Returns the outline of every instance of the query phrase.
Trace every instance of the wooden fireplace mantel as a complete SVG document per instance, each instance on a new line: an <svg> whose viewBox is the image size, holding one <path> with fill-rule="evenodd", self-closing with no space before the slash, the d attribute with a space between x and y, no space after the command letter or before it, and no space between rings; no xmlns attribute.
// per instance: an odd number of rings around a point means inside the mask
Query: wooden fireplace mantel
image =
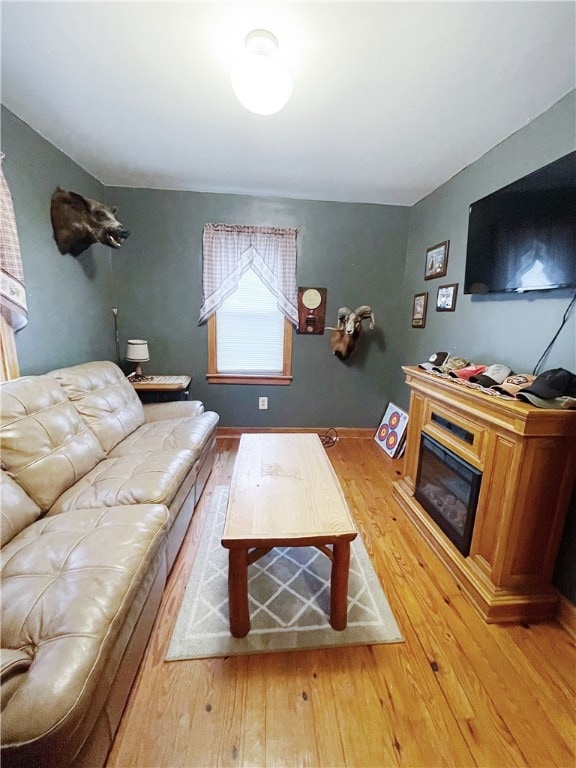
<svg viewBox="0 0 576 768"><path fill-rule="evenodd" d="M514 400L494 397L415 367L404 366L406 381L411 389L406 451L403 477L393 485L393 495L461 586L463 591L487 622L498 622L545 619L555 615L559 596L551 581L568 505L576 477L576 411L542 409ZM422 432L431 437L483 473L469 556L463 556L425 511L414 496ZM440 425L438 416L463 429L471 436L467 442Z"/></svg>

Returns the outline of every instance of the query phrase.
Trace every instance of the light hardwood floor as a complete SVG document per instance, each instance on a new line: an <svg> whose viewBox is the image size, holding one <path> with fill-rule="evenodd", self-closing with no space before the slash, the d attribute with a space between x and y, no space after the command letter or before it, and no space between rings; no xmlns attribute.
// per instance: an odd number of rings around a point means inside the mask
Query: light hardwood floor
<svg viewBox="0 0 576 768"><path fill-rule="evenodd" d="M405 643L206 660L163 662L214 486L229 483L239 440L219 437L217 461L173 571L143 664L107 764L109 768L158 768L231 766L338 767L431 766L550 767L575 765L576 646L572 638L555 622L531 625L486 625L476 614L455 583L390 496L390 485L399 469L371 439L343 439L327 450L405 639Z"/></svg>

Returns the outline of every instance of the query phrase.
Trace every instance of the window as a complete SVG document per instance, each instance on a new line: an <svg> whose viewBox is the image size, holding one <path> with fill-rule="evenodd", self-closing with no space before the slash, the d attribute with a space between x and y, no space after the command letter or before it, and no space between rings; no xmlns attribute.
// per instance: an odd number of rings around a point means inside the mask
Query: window
<svg viewBox="0 0 576 768"><path fill-rule="evenodd" d="M0 314L0 381L6 381L18 378L19 374L19 370L17 354L13 329L2 314Z"/></svg>
<svg viewBox="0 0 576 768"><path fill-rule="evenodd" d="M207 380L212 383L238 383L291 384L292 325L297 322L296 297L296 230L206 224L204 232L203 274L204 299L200 319L208 321L208 363Z"/></svg>
<svg viewBox="0 0 576 768"><path fill-rule="evenodd" d="M213 383L248 383L289 384L291 380L291 361L292 327L278 308L275 297L253 270L249 268L240 280L236 291L224 301L219 310L211 316L208 322L209 352L207 379Z"/></svg>

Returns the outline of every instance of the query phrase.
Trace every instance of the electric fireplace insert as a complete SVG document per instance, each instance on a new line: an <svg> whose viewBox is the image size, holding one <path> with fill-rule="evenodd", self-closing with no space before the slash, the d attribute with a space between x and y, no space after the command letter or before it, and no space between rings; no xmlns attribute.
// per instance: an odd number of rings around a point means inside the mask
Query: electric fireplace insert
<svg viewBox="0 0 576 768"><path fill-rule="evenodd" d="M481 471L473 467L435 440L422 433L415 493L415 498L464 556L469 554L482 475Z"/></svg>

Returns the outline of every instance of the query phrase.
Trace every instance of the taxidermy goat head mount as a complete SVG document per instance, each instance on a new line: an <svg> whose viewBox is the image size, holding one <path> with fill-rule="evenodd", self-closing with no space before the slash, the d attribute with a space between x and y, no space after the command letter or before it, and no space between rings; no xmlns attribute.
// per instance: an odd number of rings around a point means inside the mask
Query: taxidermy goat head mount
<svg viewBox="0 0 576 768"><path fill-rule="evenodd" d="M92 245L97 242L115 249L120 248L124 239L129 237L130 233L116 217L116 207L110 208L92 199L88 199L77 193L63 190L58 186L51 199L51 207L50 212L55 241L61 254L69 253L74 257L78 256Z"/></svg>
<svg viewBox="0 0 576 768"><path fill-rule="evenodd" d="M366 305L362 305L353 312L348 307L343 307L338 310L338 323L337 327L329 327L333 332L330 339L330 345L334 353L340 360L344 360L348 359L355 349L363 330L362 323L365 319L370 319L370 329L375 328L375 318L372 309Z"/></svg>

